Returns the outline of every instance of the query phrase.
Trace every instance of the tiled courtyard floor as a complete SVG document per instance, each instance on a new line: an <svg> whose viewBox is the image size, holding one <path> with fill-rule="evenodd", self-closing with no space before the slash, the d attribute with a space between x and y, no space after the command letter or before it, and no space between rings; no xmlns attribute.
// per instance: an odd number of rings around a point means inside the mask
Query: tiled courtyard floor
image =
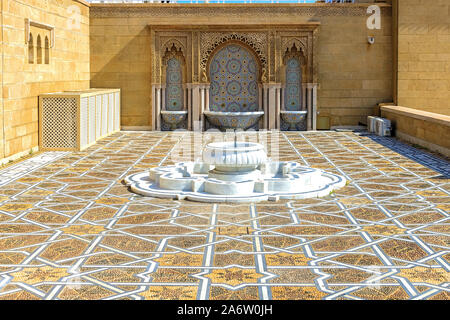
<svg viewBox="0 0 450 320"><path fill-rule="evenodd" d="M121 182L125 176L161 164L170 164L180 149L199 144L190 133L169 134L154 132L119 132L83 152L73 153L45 153L0 171L0 299L450 299L450 163L388 138L377 138L350 132L286 133L260 134L261 139L267 137L271 151L278 139L280 159L294 161L343 175L350 181L348 186L324 198L251 204L204 204L192 202L147 198L132 194Z"/></svg>

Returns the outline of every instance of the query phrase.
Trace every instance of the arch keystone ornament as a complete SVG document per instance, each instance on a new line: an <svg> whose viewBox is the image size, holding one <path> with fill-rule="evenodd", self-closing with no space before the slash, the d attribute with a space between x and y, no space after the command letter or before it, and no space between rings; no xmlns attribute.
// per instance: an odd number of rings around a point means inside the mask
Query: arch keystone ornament
<svg viewBox="0 0 450 320"><path fill-rule="evenodd" d="M274 162L268 159L263 145L257 143L235 142L223 142L207 144L203 152L202 161L194 162L184 162L169 166L152 168L148 171L130 175L124 180L133 192L145 196L161 198L184 199L202 202L243 202L276 201L283 199L300 199L326 196L335 190L346 186L346 179L341 176L326 172L322 170L302 166L295 162Z"/></svg>

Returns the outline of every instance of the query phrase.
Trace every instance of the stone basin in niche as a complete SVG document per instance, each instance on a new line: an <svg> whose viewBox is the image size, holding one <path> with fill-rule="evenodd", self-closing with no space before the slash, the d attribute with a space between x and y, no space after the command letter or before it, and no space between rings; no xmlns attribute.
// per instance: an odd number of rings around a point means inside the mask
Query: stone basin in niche
<svg viewBox="0 0 450 320"><path fill-rule="evenodd" d="M264 114L264 111L244 112L230 112L208 111L204 111L204 115L205 115L209 123L215 127L223 131L230 129L239 129L246 130L252 127L258 123L260 119Z"/></svg>

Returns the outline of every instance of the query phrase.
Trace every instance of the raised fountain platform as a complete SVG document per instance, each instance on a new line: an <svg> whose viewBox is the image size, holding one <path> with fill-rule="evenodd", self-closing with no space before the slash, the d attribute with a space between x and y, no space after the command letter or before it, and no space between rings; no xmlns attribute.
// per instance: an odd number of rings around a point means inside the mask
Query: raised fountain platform
<svg viewBox="0 0 450 320"><path fill-rule="evenodd" d="M273 162L268 159L263 146L256 143L234 142L225 142L206 145L201 162L187 162L165 167L152 168L149 172L138 173L127 177L125 181L132 191L141 195L161 198L184 199L203 202L238 202L277 201L281 199L300 199L327 196L333 191L346 185L346 180L341 176L325 172L321 170L302 166L294 162Z"/></svg>

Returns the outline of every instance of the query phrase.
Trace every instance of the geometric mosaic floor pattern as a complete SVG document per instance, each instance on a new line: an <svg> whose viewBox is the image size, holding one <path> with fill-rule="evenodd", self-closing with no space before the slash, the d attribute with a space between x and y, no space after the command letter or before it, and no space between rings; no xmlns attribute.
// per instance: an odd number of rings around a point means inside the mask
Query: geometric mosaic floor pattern
<svg viewBox="0 0 450 320"><path fill-rule="evenodd" d="M0 188L0 299L302 299L450 299L450 188L449 163L439 158L431 158L429 167L426 152L404 145L397 152L391 141L351 132L314 132L258 133L256 137L267 142L269 155L284 161L294 161L344 176L350 182L347 186L323 198L249 204L212 204L144 197L129 192L122 180L127 176L161 164L169 165L176 161L191 160L197 156L193 147L206 143L208 136L203 134L200 140L192 133L136 132L118 132L82 152L67 153L4 183Z"/></svg>

